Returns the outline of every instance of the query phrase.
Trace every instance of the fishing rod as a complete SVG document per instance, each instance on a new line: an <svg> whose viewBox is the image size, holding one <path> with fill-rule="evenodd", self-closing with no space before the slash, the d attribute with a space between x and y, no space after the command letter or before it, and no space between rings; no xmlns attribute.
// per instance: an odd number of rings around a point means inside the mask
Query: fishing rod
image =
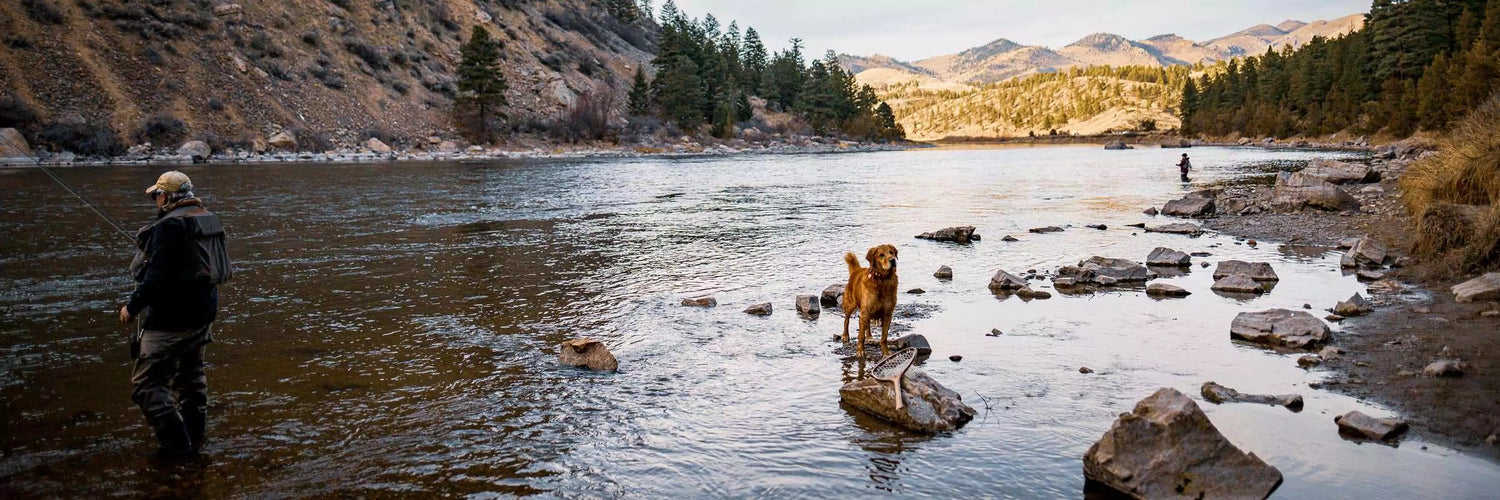
<svg viewBox="0 0 1500 500"><path fill-rule="evenodd" d="M48 169L37 155L27 152L27 148L22 148L6 138L0 136L0 140L4 140L12 148L18 151L26 152L28 156L34 160L39 168L53 180L78 199L88 208L95 213L127 239L131 242L133 248L136 243L136 238L113 219L102 212L93 203Z"/></svg>

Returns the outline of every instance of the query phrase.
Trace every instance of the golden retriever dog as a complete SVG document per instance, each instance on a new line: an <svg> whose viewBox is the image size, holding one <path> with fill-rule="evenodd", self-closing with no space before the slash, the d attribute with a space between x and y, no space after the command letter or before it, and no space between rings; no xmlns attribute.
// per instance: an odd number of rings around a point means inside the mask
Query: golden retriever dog
<svg viewBox="0 0 1500 500"><path fill-rule="evenodd" d="M855 311L859 311L857 354L860 358L864 358L864 346L870 335L871 320L879 320L882 324L882 333L880 345L882 355L890 355L886 343L896 302L898 284L897 273L897 249L888 243L868 249L866 259L870 264L869 268L861 267L859 260L852 252L846 253L845 258L849 273L849 277L842 300L842 308L845 315L843 342L850 342L849 327L850 319Z"/></svg>

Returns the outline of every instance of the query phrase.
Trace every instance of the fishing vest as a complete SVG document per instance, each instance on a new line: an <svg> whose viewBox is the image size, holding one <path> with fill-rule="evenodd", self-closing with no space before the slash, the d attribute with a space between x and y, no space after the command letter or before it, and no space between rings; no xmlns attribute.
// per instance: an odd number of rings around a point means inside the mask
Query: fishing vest
<svg viewBox="0 0 1500 500"><path fill-rule="evenodd" d="M200 206L192 205L175 209L140 231L137 235L138 252L131 265L132 277L138 282L144 281L146 266L151 257L144 252L149 246L149 238L155 226L169 219L178 219L182 221L191 243L190 257L195 265L190 275L184 276L190 281L205 281L216 286L230 280L233 274L232 265L225 246L225 231L218 217Z"/></svg>

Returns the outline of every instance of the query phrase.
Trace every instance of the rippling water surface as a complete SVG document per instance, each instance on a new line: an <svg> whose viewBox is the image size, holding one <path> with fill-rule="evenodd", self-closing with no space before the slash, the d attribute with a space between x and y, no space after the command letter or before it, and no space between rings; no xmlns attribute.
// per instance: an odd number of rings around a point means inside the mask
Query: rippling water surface
<svg viewBox="0 0 1500 500"><path fill-rule="evenodd" d="M1255 249L1215 234L1198 238L1142 233L1126 224L1152 221L1140 211L1207 184L1263 180L1271 170L1296 167L1317 154L1253 149L1192 148L1198 171L1192 187L1176 182L1176 150L1103 151L1094 146L1027 149L945 149L865 154L512 163L183 167L229 228L238 271L225 294L208 369L213 396L208 460L186 469L158 468L144 460L152 436L130 402L124 328L113 320L129 289L127 243L36 169L0 170L0 386L5 424L0 469L5 495L147 495L278 496L442 494L463 495L838 497L872 494L1004 497L1078 497L1083 487L1081 456L1121 412L1163 385L1192 394L1209 379L1251 393L1301 393L1308 399L1302 413L1261 405L1200 405L1232 441L1283 471L1282 497L1475 497L1493 495L1500 466L1406 437L1398 447L1342 441L1331 418L1352 409L1385 416L1389 411L1307 387L1327 374L1297 369L1294 357L1229 342L1228 325L1237 312L1310 304L1321 310L1363 288L1338 270L1338 253L1261 244ZM900 248L902 289L922 287L926 295L902 295L897 330L927 335L936 352L921 368L963 396L981 415L957 433L928 437L907 434L840 406L837 389L858 368L832 336L842 330L835 310L812 322L796 317L793 298L844 280L842 254L882 243ZM1163 280L1196 292L1186 299L1155 301L1136 290L1028 301L991 295L985 284L996 269L1048 271L1095 255L1142 260L1156 246L1213 253L1197 261L1270 260L1283 279L1268 296L1244 300L1210 293L1210 268ZM62 168L57 173L131 228L148 222L153 209L139 193L164 167ZM621 361L621 372L604 376L557 366L555 345L577 335L603 339ZM952 225L974 225L986 239L968 247L914 240L914 234ZM684 308L681 297L716 295L717 309ZM777 309L769 319L742 314L743 307L768 300ZM1025 230L1042 225L1069 226L1062 234L1032 235ZM955 270L951 283L930 276L944 263Z"/></svg>

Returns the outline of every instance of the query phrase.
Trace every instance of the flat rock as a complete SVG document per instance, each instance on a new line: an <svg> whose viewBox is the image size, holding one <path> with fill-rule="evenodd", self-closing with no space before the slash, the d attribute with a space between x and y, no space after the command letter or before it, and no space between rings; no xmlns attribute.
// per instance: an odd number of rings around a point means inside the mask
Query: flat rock
<svg viewBox="0 0 1500 500"><path fill-rule="evenodd" d="M1229 402L1238 402L1264 404L1281 406L1295 410L1300 410L1304 403L1302 396L1293 394L1281 395L1267 395L1245 394L1239 392L1234 389L1209 381L1202 385L1200 391L1205 400L1218 404Z"/></svg>
<svg viewBox="0 0 1500 500"><path fill-rule="evenodd" d="M1281 472L1252 453L1244 453L1225 438L1191 398L1174 389L1164 387L1136 404L1132 413L1121 414L1108 431L1084 455L1084 473L1087 478L1132 498L1266 498L1282 484Z"/></svg>
<svg viewBox="0 0 1500 500"><path fill-rule="evenodd" d="M1408 429L1408 424L1403 420L1391 418L1384 419L1371 417L1358 411L1353 411L1334 418L1341 435L1362 439L1386 441L1393 440Z"/></svg>
<svg viewBox="0 0 1500 500"><path fill-rule="evenodd" d="M915 238L935 241L959 243L960 244L969 244L971 241L979 239L974 236L975 226L960 226L941 229L937 231L924 233L920 234Z"/></svg>
<svg viewBox="0 0 1500 500"><path fill-rule="evenodd" d="M1466 363L1460 360L1454 359L1443 359L1434 361L1426 366L1423 371L1423 374L1434 377L1461 377L1467 367Z"/></svg>
<svg viewBox="0 0 1500 500"><path fill-rule="evenodd" d="M1236 260L1227 260L1219 262L1213 273L1213 278L1217 280L1233 275L1240 274L1245 275L1258 282L1269 282L1280 281L1274 269L1269 263L1259 262L1248 262Z"/></svg>
<svg viewBox="0 0 1500 500"><path fill-rule="evenodd" d="M1367 269L1362 269L1357 271L1356 276L1357 280L1371 282L1380 280L1386 278L1386 272Z"/></svg>
<svg viewBox="0 0 1500 500"><path fill-rule="evenodd" d="M1342 316L1346 318L1350 317L1359 316L1373 312L1373 306L1364 297L1356 293L1349 299L1338 303L1333 310L1334 314Z"/></svg>
<svg viewBox="0 0 1500 500"><path fill-rule="evenodd" d="M681 301L681 305L695 307L715 307L717 304L716 298L709 296L700 296L702 297L685 298Z"/></svg>
<svg viewBox="0 0 1500 500"><path fill-rule="evenodd" d="M992 277L989 283L990 290L1009 291L1013 291L1028 287L1028 282L1023 278L1009 273L1003 270L998 270Z"/></svg>
<svg viewBox="0 0 1500 500"><path fill-rule="evenodd" d="M1109 258L1095 256L1083 262L1078 266L1088 275L1094 276L1094 282L1101 284L1107 284L1145 282L1155 277L1151 271L1141 264L1127 259ZM1112 278L1116 283L1105 283L1099 279L1105 277Z"/></svg>
<svg viewBox="0 0 1500 500"><path fill-rule="evenodd" d="M1159 212L1164 215L1187 217L1195 217L1213 214L1215 210L1215 198L1218 192L1214 190L1205 190L1192 193L1182 198L1167 202Z"/></svg>
<svg viewBox="0 0 1500 500"><path fill-rule="evenodd" d="M1091 229L1102 230L1107 230L1109 226L1102 224L1089 224L1084 226Z"/></svg>
<svg viewBox="0 0 1500 500"><path fill-rule="evenodd" d="M1318 178L1333 184L1345 184L1379 182L1380 174L1367 165L1323 159L1314 159L1301 172L1307 175Z"/></svg>
<svg viewBox="0 0 1500 500"><path fill-rule="evenodd" d="M1326 323L1306 311L1282 309L1272 309L1264 311L1239 313L1233 320L1231 326L1231 338L1276 347L1283 347L1303 349L1315 348L1331 339L1331 330Z"/></svg>
<svg viewBox="0 0 1500 500"><path fill-rule="evenodd" d="M744 312L748 314L759 316L768 316L772 314L773 307L771 303L767 302L765 303L755 304L745 309Z"/></svg>
<svg viewBox="0 0 1500 500"><path fill-rule="evenodd" d="M1180 287L1173 285L1162 283L1153 283L1147 286L1146 292L1149 296L1166 297L1185 297L1192 293Z"/></svg>
<svg viewBox="0 0 1500 500"><path fill-rule="evenodd" d="M830 285L823 290L819 299L821 305L831 307L838 306L845 292L845 285L844 283Z"/></svg>
<svg viewBox="0 0 1500 500"><path fill-rule="evenodd" d="M900 350L908 348L913 348L917 350L918 358L930 356L932 352L932 348L928 340L925 336L918 334L910 334L889 340L888 345L891 350ZM878 339L874 339L875 343L878 343Z"/></svg>
<svg viewBox="0 0 1500 500"><path fill-rule="evenodd" d="M1191 235L1195 236L1203 233L1203 229L1196 225L1189 223L1173 223L1164 225L1144 228L1147 232L1176 234Z"/></svg>
<svg viewBox="0 0 1500 500"><path fill-rule="evenodd" d="M1043 227L1034 228L1027 230L1031 233L1038 233L1036 234L1061 232L1065 229L1055 226L1047 226Z"/></svg>
<svg viewBox="0 0 1500 500"><path fill-rule="evenodd" d="M1265 292L1264 288L1257 282L1247 275L1243 274L1234 274L1218 280L1211 286L1211 290L1220 292L1231 293L1237 293L1260 294Z"/></svg>
<svg viewBox="0 0 1500 500"><path fill-rule="evenodd" d="M1156 247L1148 256L1146 260L1146 265L1159 266L1166 266L1185 267L1191 265L1191 257L1186 253L1163 247Z"/></svg>
<svg viewBox="0 0 1500 500"><path fill-rule="evenodd" d="M1500 300L1500 271L1488 273L1450 288L1457 302L1493 301Z"/></svg>
<svg viewBox="0 0 1500 500"><path fill-rule="evenodd" d="M948 265L944 265L939 267L937 271L932 275L938 279L945 280L952 279L953 275L952 269Z"/></svg>
<svg viewBox="0 0 1500 500"><path fill-rule="evenodd" d="M600 341L586 338L566 341L559 345L559 362L565 365L586 368L595 371L616 371L618 367L618 362L611 352Z"/></svg>
<svg viewBox="0 0 1500 500"><path fill-rule="evenodd" d="M1383 265L1387 256L1387 248L1370 238L1362 238L1349 248L1341 259L1341 268L1375 268Z"/></svg>
<svg viewBox="0 0 1500 500"><path fill-rule="evenodd" d="M1042 290L1033 290L1028 286L1020 289L1015 292L1016 295L1024 299L1049 299L1052 297L1050 293Z"/></svg>
<svg viewBox="0 0 1500 500"><path fill-rule="evenodd" d="M818 317L820 313L820 306L819 297L811 295L800 295L796 297L796 307L799 314L805 318L814 319Z"/></svg>
<svg viewBox="0 0 1500 500"><path fill-rule="evenodd" d="M897 410L894 405L895 384L866 377L850 381L842 386L839 392L842 402L909 431L929 434L956 430L971 420L977 413L973 408L963 403L959 394L945 387L916 367L907 370L901 385L904 408Z"/></svg>
<svg viewBox="0 0 1500 500"><path fill-rule="evenodd" d="M1323 362L1323 358L1318 355L1303 355L1298 358L1297 363L1299 367L1307 368L1319 365Z"/></svg>
<svg viewBox="0 0 1500 500"><path fill-rule="evenodd" d="M907 290L906 293L909 294L924 294L926 293L924 289L920 288L912 288L914 289Z"/></svg>
<svg viewBox="0 0 1500 500"><path fill-rule="evenodd" d="M1318 177L1300 171L1293 173L1282 172L1278 175L1272 192L1271 207L1283 211L1296 211L1310 208L1314 209L1336 211L1352 211L1361 208L1358 200L1341 188Z"/></svg>

